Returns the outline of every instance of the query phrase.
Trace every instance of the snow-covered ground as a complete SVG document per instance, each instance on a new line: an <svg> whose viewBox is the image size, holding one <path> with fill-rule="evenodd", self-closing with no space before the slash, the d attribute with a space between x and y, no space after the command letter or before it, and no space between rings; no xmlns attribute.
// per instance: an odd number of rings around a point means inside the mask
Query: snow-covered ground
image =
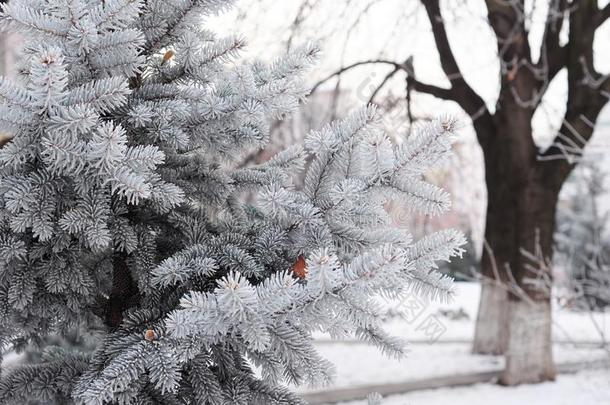
<svg viewBox="0 0 610 405"><path fill-rule="evenodd" d="M480 289L477 283L458 283L459 291L455 301L448 304L412 300L402 303L390 303L398 312L403 311L407 316L396 316L386 322L386 329L394 335L405 337L412 342L408 356L400 360L385 357L374 347L354 341L332 341L326 336L318 334L316 344L322 355L336 365L336 377L332 387L308 389L304 388L301 392L408 381L486 371L502 370L504 363L503 356L484 356L471 354L471 343L473 336ZM596 313L573 312L556 307L554 311L554 358L557 364L609 359L609 352L596 343L610 334L610 313ZM579 379L586 380L588 376L581 373L576 376L561 376L556 383L515 389L514 401L496 402L495 395L510 389L487 385L455 389L456 394L468 398L488 398L485 403L504 404L574 404L578 402L535 402L544 391L537 391L544 387L548 390L571 390ZM386 402L390 404L462 404L453 400L453 391L437 390L429 393L411 394ZM610 404L610 371L603 370L591 373L590 386L604 387L605 402L579 402L579 405L598 404ZM532 400L517 400L532 395ZM483 402L473 401L470 405ZM565 396L572 399L579 397Z"/></svg>
<svg viewBox="0 0 610 405"><path fill-rule="evenodd" d="M383 399L382 405L478 405L610 405L610 370L590 370L574 374L560 375L555 382L532 385L524 385L516 387L503 387L491 384L478 384L474 386L417 391L402 395L391 396ZM343 402L341 405L366 405L366 401Z"/></svg>
<svg viewBox="0 0 610 405"><path fill-rule="evenodd" d="M474 355L470 353L471 345L464 343L457 344L451 343L436 343L431 345L425 344L413 344L406 358L400 360L384 357L377 348L363 344L318 344L319 352L336 366L336 377L331 388L343 388L366 385L390 383L488 371L502 370L504 365L504 358L500 356L490 356ZM607 359L609 354L605 350L597 348L575 348L570 345L554 345L554 357L557 364L569 363L581 361L591 361ZM317 391L321 388L308 389L303 387L300 391Z"/></svg>
<svg viewBox="0 0 610 405"><path fill-rule="evenodd" d="M401 336L412 341L472 341L474 334L475 323L479 300L480 288L479 283L461 282L457 284L457 292L455 300L450 303L427 302L414 297L403 302L387 303L395 308L397 312L403 312L407 314L407 319L402 319L397 316L387 322L385 326L387 331L397 336ZM553 313L553 337L555 341L596 342L602 342L602 331L604 336L610 337L610 312L602 313L576 312L566 310L555 305ZM421 324L432 319L437 320L437 333L431 337L426 335L427 330ZM462 311L465 318L453 320L441 313L447 311L455 313ZM316 337L321 341L329 340L326 336L321 334Z"/></svg>

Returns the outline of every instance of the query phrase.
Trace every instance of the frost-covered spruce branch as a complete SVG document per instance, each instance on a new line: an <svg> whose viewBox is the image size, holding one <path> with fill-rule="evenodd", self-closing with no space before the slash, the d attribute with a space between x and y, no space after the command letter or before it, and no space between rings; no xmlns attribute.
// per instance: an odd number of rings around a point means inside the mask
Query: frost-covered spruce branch
<svg viewBox="0 0 610 405"><path fill-rule="evenodd" d="M451 280L436 272L434 263L460 253L463 236L455 231L443 231L415 242L406 230L393 228L383 204L396 199L415 211L436 216L449 208L448 194L423 180L422 173L448 155L455 122L445 117L427 124L397 148L380 128L375 108L369 107L309 135L304 146L294 145L260 166L240 167L242 157L268 143L269 122L292 112L308 92L303 75L319 54L316 45L307 45L271 63L243 63L237 59L246 42L239 37L219 38L201 27L201 18L229 8L231 0L24 0L3 5L0 28L22 34L26 41L16 81L0 80L0 120L13 139L0 149L0 277L1 341L5 350L29 350L34 359L4 371L0 380L0 403L163 404L294 404L302 401L283 384L326 383L332 376L332 366L318 355L311 341L313 331L325 331L336 337L351 335L380 347L387 355L403 356L405 343L382 331L378 298L416 292L446 299L451 293ZM292 177L302 171L309 160L302 189L292 185Z"/></svg>

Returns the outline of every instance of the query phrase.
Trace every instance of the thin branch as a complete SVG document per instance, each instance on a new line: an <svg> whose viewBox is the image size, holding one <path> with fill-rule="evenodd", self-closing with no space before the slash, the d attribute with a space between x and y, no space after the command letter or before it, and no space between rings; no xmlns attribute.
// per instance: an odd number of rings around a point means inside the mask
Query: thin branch
<svg viewBox="0 0 610 405"><path fill-rule="evenodd" d="M440 10L439 1L437 0L421 0L426 12L431 25L436 47L438 51L442 68L446 76L452 84L457 83L464 86L469 87L465 81L455 58L449 42L444 23Z"/></svg>
<svg viewBox="0 0 610 405"><path fill-rule="evenodd" d="M391 78L395 76L396 73L400 71L400 67L396 67L390 72L386 75L382 81L376 88L372 93L369 99L367 104L371 104L373 103L375 98L385 85Z"/></svg>
<svg viewBox="0 0 610 405"><path fill-rule="evenodd" d="M579 59L582 67L583 77L581 83L593 89L603 89L604 87L608 87L608 83L610 83L610 74L601 75L596 72L592 72L588 65L584 56Z"/></svg>
<svg viewBox="0 0 610 405"><path fill-rule="evenodd" d="M360 66L368 65L373 64L384 64L393 66L396 68L400 69L401 67L399 63L388 60L376 59L378 60L368 60L356 62L347 66L341 68L327 76L319 81L313 86L311 91L312 93L316 91L318 87L335 77L339 76L345 72Z"/></svg>
<svg viewBox="0 0 610 405"><path fill-rule="evenodd" d="M444 22L442 17L438 0L421 0L426 12L431 25L435 43L439 56L442 68L447 78L452 85L450 90L419 84L421 90L445 99L450 99L456 101L465 112L471 116L483 117L491 119L491 115L488 110L483 99L468 85L461 72L458 65L449 42ZM491 131L484 134L480 134L481 138L491 136ZM483 139L479 139L483 144L488 143Z"/></svg>
<svg viewBox="0 0 610 405"><path fill-rule="evenodd" d="M531 63L531 55L525 25L526 17L524 7L524 2L520 0L487 0L485 1L488 12L488 20L495 34L498 47L498 52L500 60L504 62L516 60L519 61L524 60Z"/></svg>
<svg viewBox="0 0 610 405"><path fill-rule="evenodd" d="M565 19L565 13L568 9L568 5L567 0L553 0L549 5L545 25L545 29L540 49L540 56L538 61L535 66L541 74L541 77L537 77L540 82L537 89L541 99L550 83L560 70L566 66L567 58L567 48L560 45L560 35Z"/></svg>
<svg viewBox="0 0 610 405"><path fill-rule="evenodd" d="M458 101L455 95L451 89L442 88L437 86L424 83L417 80L413 77L409 76L407 80L408 84L412 89L417 91L423 93L429 94L440 99L454 101Z"/></svg>
<svg viewBox="0 0 610 405"><path fill-rule="evenodd" d="M583 149L593 134L594 125L602 109L609 102L610 88L610 76L598 73L594 67L594 59L593 44L597 27L595 21L609 6L600 11L594 1L583 1L578 3L578 7L570 12L570 27L567 58L566 65L568 73L568 95L567 106L562 125L550 147L538 155L540 169L560 174L552 177L562 181L566 178L578 161L578 148ZM555 159L559 156L565 156L567 159Z"/></svg>
<svg viewBox="0 0 610 405"><path fill-rule="evenodd" d="M298 10L290 27L290 34L286 44L287 51L291 51L293 41L301 26L306 18L306 13L315 7L310 5L308 1L303 1L300 6Z"/></svg>
<svg viewBox="0 0 610 405"><path fill-rule="evenodd" d="M602 25L606 21L610 18L610 3L603 8L603 9L599 10L596 20L596 27L598 27Z"/></svg>

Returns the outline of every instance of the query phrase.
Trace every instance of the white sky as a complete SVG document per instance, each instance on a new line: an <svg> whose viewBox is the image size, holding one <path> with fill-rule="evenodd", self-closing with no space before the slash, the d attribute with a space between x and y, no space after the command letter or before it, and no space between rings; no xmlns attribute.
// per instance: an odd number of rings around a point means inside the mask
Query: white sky
<svg viewBox="0 0 610 405"><path fill-rule="evenodd" d="M350 7L345 8L346 0L319 0L317 9L302 26L292 43L296 45L311 40L319 40L323 50L322 60L311 76L312 83L343 66L359 61L371 59L388 59L401 62L413 54L416 74L421 81L446 87L448 83L441 69L427 18L419 0L350 0ZM453 51L467 81L486 102L489 109L493 111L499 88L499 66L494 35L486 21L484 0L441 0L442 10ZM236 10L208 21L208 27L221 35L242 33L249 43L245 57L268 60L285 52L285 44L289 37L289 29L303 0L238 0ZM566 86L566 72L562 70L553 81L533 121L535 140L541 145L549 144L558 129L565 109ZM342 88L350 91L355 105L367 103L371 89L381 81L390 68L377 65L369 65L342 76ZM604 159L606 171L610 172L610 159L605 158L610 150L610 107L607 106L600 118L594 139L586 149ZM547 0L528 0L527 4L532 50L536 59L545 21ZM415 99L415 112L419 114L437 115L448 113L459 116L464 114L454 103L442 102L426 95L417 95ZM597 31L595 46L595 61L598 71L610 74L610 20ZM463 130L461 142L473 155L472 165L480 167L471 174L483 186L482 158L471 127ZM385 87L394 95L404 97L404 75L400 74ZM329 82L327 88L334 88L334 82ZM600 0L601 7L609 0ZM604 205L610 208L610 198ZM472 192L480 196L481 190Z"/></svg>
<svg viewBox="0 0 610 405"><path fill-rule="evenodd" d="M440 66L427 19L419 0L351 0L349 8L345 8L346 0L320 0L315 12L309 17L292 42L297 45L308 40L319 40L324 51L319 66L312 74L312 82L341 67L360 60L384 58L403 62L409 54L414 56L416 72L420 80L443 86L448 85ZM484 0L447 0L441 2L450 40L462 72L467 80L493 111L499 87L499 67L494 36L487 24ZM267 59L282 53L289 35L289 28L298 12L302 0L238 0L236 9L211 21L213 29L222 34L241 32L248 40L247 57ZM551 86L541 108L535 117L534 126L537 140L542 144L548 142L559 126L564 107L566 89L565 72L561 72ZM375 65L360 68L342 77L343 86L351 90L373 88L391 68ZM529 14L530 38L535 59L544 26L547 0L530 0L527 7ZM610 73L610 21L598 30L595 46L595 62L599 71ZM457 112L457 108L436 102L429 97L420 96L417 105L430 111ZM386 87L395 94L403 94L404 76L397 75L396 80ZM604 124L610 129L610 118ZM601 6L609 1L600 0Z"/></svg>

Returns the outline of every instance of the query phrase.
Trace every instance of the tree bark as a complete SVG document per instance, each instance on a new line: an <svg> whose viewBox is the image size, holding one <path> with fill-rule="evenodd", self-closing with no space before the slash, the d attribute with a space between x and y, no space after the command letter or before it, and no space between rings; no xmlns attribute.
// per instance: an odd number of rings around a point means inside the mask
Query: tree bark
<svg viewBox="0 0 610 405"><path fill-rule="evenodd" d="M511 330L509 335L508 346L506 353L506 365L500 380L502 385L515 385L523 383L531 383L554 380L556 374L552 354L551 331L551 306L548 300L530 303L522 300L511 300L509 306L510 317L509 322Z"/></svg>
<svg viewBox="0 0 610 405"><path fill-rule="evenodd" d="M505 174L501 176L490 168L487 186L497 194L490 196L486 231L487 245L482 262L482 271L487 281L483 283L475 334L473 352L483 354L505 354L507 364L501 383L508 384L530 383L554 379L555 373L552 359L550 295L549 284L541 288L528 283L527 279L534 279L542 274L552 280L551 267L555 213L561 182L548 177L548 173L543 175L534 161L520 179L525 181L510 181L511 175ZM502 163L516 172L528 166L516 160ZM502 192L497 189L499 183L507 189Z"/></svg>
<svg viewBox="0 0 610 405"><path fill-rule="evenodd" d="M475 328L475 333L472 352L476 354L493 355L500 355L505 353L508 342L508 295L507 290L492 282L481 281L481 293Z"/></svg>
<svg viewBox="0 0 610 405"><path fill-rule="evenodd" d="M486 216L485 243L481 264L481 273L483 277L481 285L481 293L472 352L479 354L503 354L507 348L508 330L508 290L505 286L508 278L508 270L514 268L517 264L516 259L518 252L518 239L515 225L518 221L517 202L520 187L513 181L508 181L509 178L516 178L508 173L514 164L510 158L500 156L499 148L494 147L489 150L499 150L486 159L486 180L488 191L488 203Z"/></svg>
<svg viewBox="0 0 610 405"><path fill-rule="evenodd" d="M506 83L498 102L498 108L493 117L493 129L476 127L477 133L483 130L494 132L491 137L478 137L494 141L480 143L484 151L485 178L488 195L485 232L485 243L481 264L481 273L483 277L481 295L473 345L473 352L479 354L504 354L508 345L509 299L509 272L514 272L520 262L520 247L524 247L520 242L519 227L521 214L519 209L529 173L535 163L535 149L531 136L532 132L531 121L532 112L519 106L508 89L511 85L520 88L531 85L528 78L520 77L510 83Z"/></svg>
<svg viewBox="0 0 610 405"><path fill-rule="evenodd" d="M533 109L524 107L515 94L529 94L536 84L530 75L518 75L511 77L507 75L503 79L497 110L493 117L495 126L494 142L482 145L484 153L488 201L485 236L486 242L480 270L484 278L473 347L474 353L489 354L506 354L507 366L501 382L508 384L543 381L554 378L555 373L552 358L550 334L550 295L547 290L539 290L527 283L527 278L536 278L537 272L544 273L544 277L552 278L549 265L552 255L554 220L558 194L564 179L561 173L552 171L538 161L537 148L533 141L531 124ZM536 326L532 325L531 314L536 316ZM532 260L530 255L539 256L539 260Z"/></svg>
<svg viewBox="0 0 610 405"><path fill-rule="evenodd" d="M518 229L519 251L516 259L517 265L513 272L516 281L523 295L509 294L509 335L506 353L506 366L501 379L501 383L509 385L547 381L555 378L555 370L552 353L551 324L551 302L553 239L556 209L559 193L564 180L559 172L547 173L544 166L536 164L529 172L528 181L520 195ZM545 276L547 280L540 286L527 281L539 278Z"/></svg>

